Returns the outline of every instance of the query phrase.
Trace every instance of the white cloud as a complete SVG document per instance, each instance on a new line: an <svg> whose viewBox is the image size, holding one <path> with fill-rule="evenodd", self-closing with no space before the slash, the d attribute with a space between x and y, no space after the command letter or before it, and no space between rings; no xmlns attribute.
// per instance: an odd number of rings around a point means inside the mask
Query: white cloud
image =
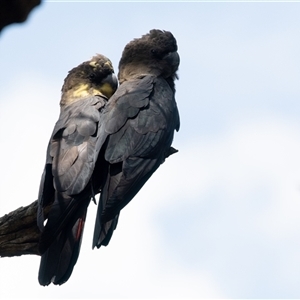
<svg viewBox="0 0 300 300"><path fill-rule="evenodd" d="M212 272L214 287L227 297L294 297L300 292L295 280L282 280L292 274L298 279L300 262L297 258L300 227L299 215L300 211L300 132L296 123L282 117L264 116L264 118L253 120L239 120L231 130L223 135L206 140L198 140L180 147L180 153L169 159L153 177L134 201L143 202L144 209L151 212L152 220L161 222L154 227L163 244L164 255L177 262L195 269L199 272ZM267 284L276 286L272 293ZM268 268L274 270L271 274L267 273ZM195 295L202 292L195 289Z"/></svg>

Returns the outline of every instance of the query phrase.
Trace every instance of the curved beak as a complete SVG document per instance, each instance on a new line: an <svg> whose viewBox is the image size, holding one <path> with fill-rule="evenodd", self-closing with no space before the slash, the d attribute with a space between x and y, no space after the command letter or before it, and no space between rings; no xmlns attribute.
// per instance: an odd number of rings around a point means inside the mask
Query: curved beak
<svg viewBox="0 0 300 300"><path fill-rule="evenodd" d="M167 54L164 58L168 63L174 67L174 69L177 69L179 65L180 61L180 59L179 55L177 51L173 52L171 52Z"/></svg>

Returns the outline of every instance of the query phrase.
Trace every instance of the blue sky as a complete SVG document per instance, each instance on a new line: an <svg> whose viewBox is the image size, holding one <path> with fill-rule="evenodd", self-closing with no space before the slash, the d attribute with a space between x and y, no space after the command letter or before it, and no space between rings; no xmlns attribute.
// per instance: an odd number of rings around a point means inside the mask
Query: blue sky
<svg viewBox="0 0 300 300"><path fill-rule="evenodd" d="M177 39L181 60L176 97L181 117L181 130L175 135L174 146L180 151L165 162L128 206L123 210L118 227L108 247L95 250L91 249L96 206L91 203L80 256L70 280L63 286L40 287L37 280L39 261L38 256L26 256L0 259L0 298L262 298L300 298L300 100L300 38L300 3L248 2L181 3L161 2L146 3L60 2L48 1L35 10L25 24L8 26L0 35L0 108L1 164L0 215L4 214L20 206L25 206L37 198L39 182L45 160L47 143L59 113L60 88L68 71L98 52L110 57L117 72L119 58L126 43L154 28L170 30Z"/></svg>

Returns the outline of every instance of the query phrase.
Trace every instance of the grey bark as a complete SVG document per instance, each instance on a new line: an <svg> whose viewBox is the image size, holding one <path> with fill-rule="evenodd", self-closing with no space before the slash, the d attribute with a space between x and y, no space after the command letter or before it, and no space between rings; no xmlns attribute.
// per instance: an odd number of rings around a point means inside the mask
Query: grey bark
<svg viewBox="0 0 300 300"><path fill-rule="evenodd" d="M38 242L39 244L40 231L37 226L36 216L37 210L37 201L35 201L29 205L25 207L21 207L7 214L0 218L0 257L7 257L18 256L28 254L40 255L38 251Z"/></svg>

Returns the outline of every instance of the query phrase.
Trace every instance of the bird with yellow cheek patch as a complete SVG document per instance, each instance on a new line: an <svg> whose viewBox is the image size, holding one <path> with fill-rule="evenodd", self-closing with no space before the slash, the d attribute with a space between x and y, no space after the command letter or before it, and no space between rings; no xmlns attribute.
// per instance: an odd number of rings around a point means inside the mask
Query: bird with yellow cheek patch
<svg viewBox="0 0 300 300"><path fill-rule="evenodd" d="M83 63L77 67L72 69L69 73L65 80L64 84L62 88L62 93L61 106L65 106L82 99L93 96L98 95L105 97L109 99L115 91L118 85L116 77L113 72L112 62L102 55L98 54L89 61Z"/></svg>
<svg viewBox="0 0 300 300"><path fill-rule="evenodd" d="M41 285L56 284L61 284L67 281L70 276L78 258L87 209L90 200L101 188L103 174L105 170L97 165L98 150L96 146L98 138L98 129L101 113L107 102L117 88L118 84L110 59L98 54L89 61L83 63L71 70L65 79L62 89L62 94L60 103L61 109L59 118L55 126L48 146L45 166L41 181L38 202L38 225L42 233L39 245L39 250L42 256L39 273L39 281ZM45 221L45 210L50 210L48 215Z"/></svg>

